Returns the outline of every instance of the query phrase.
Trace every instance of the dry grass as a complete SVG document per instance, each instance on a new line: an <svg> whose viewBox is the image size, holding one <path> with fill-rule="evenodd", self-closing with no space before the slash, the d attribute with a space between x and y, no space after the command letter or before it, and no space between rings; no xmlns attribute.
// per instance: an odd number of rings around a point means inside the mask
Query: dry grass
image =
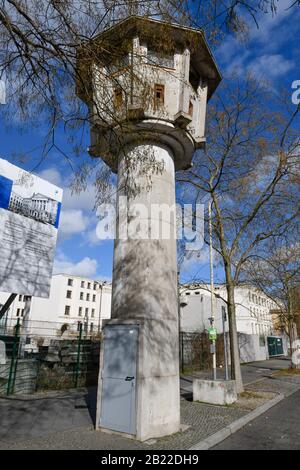
<svg viewBox="0 0 300 470"><path fill-rule="evenodd" d="M300 375L300 369L298 368L288 368L290 369L285 369L278 371L272 375L276 376L285 376L296 375L296 376Z"/></svg>
<svg viewBox="0 0 300 470"><path fill-rule="evenodd" d="M256 399L257 398L265 398L264 396L256 392L252 391L244 391L238 395L238 398L252 399L252 398Z"/></svg>
<svg viewBox="0 0 300 470"><path fill-rule="evenodd" d="M276 396L276 394L272 392L259 391L259 393L255 391L251 390L245 390L245 391L238 395L238 397L237 402L232 405L230 406L232 406L247 410L247 411L251 411L255 409Z"/></svg>

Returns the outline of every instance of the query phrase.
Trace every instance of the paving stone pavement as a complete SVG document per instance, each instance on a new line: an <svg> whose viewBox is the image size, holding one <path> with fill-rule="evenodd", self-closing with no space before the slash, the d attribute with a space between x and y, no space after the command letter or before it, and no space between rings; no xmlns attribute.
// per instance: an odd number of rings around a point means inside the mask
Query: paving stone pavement
<svg viewBox="0 0 300 470"><path fill-rule="evenodd" d="M201 403L194 403L187 400L190 394L187 386L182 392L181 407L181 422L188 428L181 432L171 436L147 443L142 443L117 436L94 430L92 423L95 415L95 388L60 392L53 392L26 397L17 397L12 399L0 398L0 449L73 449L118 450L137 450L141 449L156 450L182 450L191 448L202 440L214 434L245 415L250 411L240 406L214 406ZM300 376L282 376L272 377L260 376L260 380L247 386L248 390L276 392L287 396L296 390L300 388ZM185 381L184 385L190 383Z"/></svg>
<svg viewBox="0 0 300 470"><path fill-rule="evenodd" d="M90 426L71 429L57 432L52 434L48 434L43 437L36 437L29 439L21 439L17 441L9 439L0 441L0 449L83 449L116 450L134 450L143 449L154 450L165 449L172 450L187 449L198 442L202 439L216 432L247 413L247 411L236 408L206 405L201 403L195 403L181 400L181 404L182 424L190 426L184 431L168 437L160 439L150 445L144 444L131 440L116 436L112 436L106 433L96 431Z"/></svg>
<svg viewBox="0 0 300 470"><path fill-rule="evenodd" d="M300 376L296 377L292 376L287 376L275 377L273 376L248 385L247 388L248 389L259 391L259 390L263 391L267 391L280 393L287 397L289 395L300 388Z"/></svg>

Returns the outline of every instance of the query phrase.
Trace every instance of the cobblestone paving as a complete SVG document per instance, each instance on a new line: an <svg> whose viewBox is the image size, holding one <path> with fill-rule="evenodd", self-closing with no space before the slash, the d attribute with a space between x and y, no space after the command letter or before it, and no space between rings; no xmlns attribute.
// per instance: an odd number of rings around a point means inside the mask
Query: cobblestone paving
<svg viewBox="0 0 300 470"><path fill-rule="evenodd" d="M42 438L37 438L15 442L0 442L0 449L83 449L116 450L133 450L144 449L152 450L165 449L172 450L187 449L201 440L216 432L247 413L245 410L231 407L212 406L199 403L195 403L181 400L181 408L182 424L190 426L188 429L175 435L160 439L150 445L140 443L130 440L93 430L91 427L83 427L69 430L48 435Z"/></svg>
<svg viewBox="0 0 300 470"><path fill-rule="evenodd" d="M299 377L284 376L276 378L272 377L264 379L255 383L248 385L247 388L253 390L258 390L274 392L280 393L286 396L300 388L299 387L300 385Z"/></svg>
<svg viewBox="0 0 300 470"><path fill-rule="evenodd" d="M229 407L214 406L201 403L195 403L181 399L181 421L188 429L174 435L147 443L141 443L128 439L93 430L91 417L94 413L95 390L91 390L88 397L85 389L61 393L43 394L28 398L4 399L0 401L0 417L1 421L0 436L0 449L84 449L107 450L137 450L141 449L152 450L183 450L189 448L245 415L249 412L241 402ZM286 375L273 377L266 377L247 386L247 390L283 393L286 396L300 388L300 376ZM83 407L86 402L92 403L90 409ZM262 404L257 400L256 405Z"/></svg>

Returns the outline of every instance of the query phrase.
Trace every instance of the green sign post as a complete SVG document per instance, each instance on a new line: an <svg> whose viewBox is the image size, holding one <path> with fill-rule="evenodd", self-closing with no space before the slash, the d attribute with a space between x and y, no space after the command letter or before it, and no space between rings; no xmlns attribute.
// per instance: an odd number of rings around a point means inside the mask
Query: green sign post
<svg viewBox="0 0 300 470"><path fill-rule="evenodd" d="M217 338L217 332L216 328L212 327L209 327L208 329L209 339L213 341L215 341Z"/></svg>

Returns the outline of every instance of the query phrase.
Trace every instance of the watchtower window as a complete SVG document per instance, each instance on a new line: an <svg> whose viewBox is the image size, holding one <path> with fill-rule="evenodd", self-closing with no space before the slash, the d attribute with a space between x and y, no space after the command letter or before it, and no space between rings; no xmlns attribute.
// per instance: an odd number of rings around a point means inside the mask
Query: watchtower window
<svg viewBox="0 0 300 470"><path fill-rule="evenodd" d="M160 84L155 84L154 90L155 92L155 105L158 106L165 104L164 103L164 97L165 89L164 85Z"/></svg>
<svg viewBox="0 0 300 470"><path fill-rule="evenodd" d="M149 65L154 65L162 67L170 68L174 68L174 54L170 55L171 54L164 54L153 50L148 48L147 55L147 61Z"/></svg>
<svg viewBox="0 0 300 470"><path fill-rule="evenodd" d="M200 78L199 76L193 68L191 64L190 66L189 81L192 86L196 92L198 87L199 86L199 82Z"/></svg>
<svg viewBox="0 0 300 470"><path fill-rule="evenodd" d="M121 88L117 88L115 89L114 90L114 104L115 108L120 108L123 102L123 97L122 90Z"/></svg>
<svg viewBox="0 0 300 470"><path fill-rule="evenodd" d="M122 70L130 65L129 58L129 54L125 54L125 55L118 57L113 57L113 59L110 64L107 65L107 69L109 74L113 74Z"/></svg>

